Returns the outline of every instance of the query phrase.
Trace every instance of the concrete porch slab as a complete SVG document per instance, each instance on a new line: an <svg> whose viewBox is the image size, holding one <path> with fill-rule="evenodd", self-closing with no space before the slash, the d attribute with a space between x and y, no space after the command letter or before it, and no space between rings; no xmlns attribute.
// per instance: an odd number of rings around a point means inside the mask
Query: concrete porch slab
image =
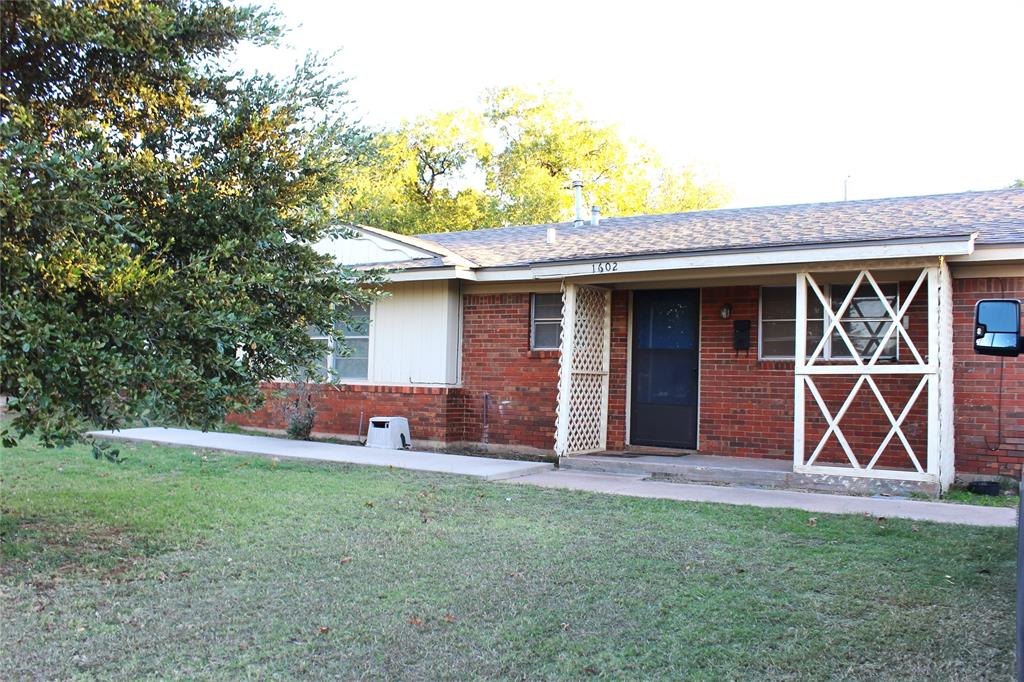
<svg viewBox="0 0 1024 682"><path fill-rule="evenodd" d="M788 460L734 457L694 454L675 456L648 455L630 456L596 454L565 457L560 460L560 468L567 470L612 473L647 477L653 480L686 483L705 483L762 488L849 494L897 494L920 493L934 497L940 493L938 483L865 478L837 475L798 474L792 471L792 463Z"/></svg>
<svg viewBox="0 0 1024 682"><path fill-rule="evenodd" d="M278 438L171 428L151 427L127 429L116 431L94 431L89 434L98 438L210 449L236 453L329 462L392 467L411 470L462 475L490 481L507 479L555 469L552 463L520 461L406 450L392 450L310 441L289 440Z"/></svg>

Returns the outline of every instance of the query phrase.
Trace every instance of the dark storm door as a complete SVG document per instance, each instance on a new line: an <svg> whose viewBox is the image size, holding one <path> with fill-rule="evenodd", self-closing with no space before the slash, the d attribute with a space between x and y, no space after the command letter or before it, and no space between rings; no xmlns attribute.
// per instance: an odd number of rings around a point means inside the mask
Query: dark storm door
<svg viewBox="0 0 1024 682"><path fill-rule="evenodd" d="M630 436L630 444L690 449L696 449L699 355L699 289L694 289L635 291L633 300L632 381Z"/></svg>

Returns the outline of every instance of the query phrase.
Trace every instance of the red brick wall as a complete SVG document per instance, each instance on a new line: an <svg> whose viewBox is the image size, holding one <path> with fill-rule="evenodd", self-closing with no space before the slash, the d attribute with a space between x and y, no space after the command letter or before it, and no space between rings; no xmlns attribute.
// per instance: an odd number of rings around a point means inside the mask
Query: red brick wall
<svg viewBox="0 0 1024 682"><path fill-rule="evenodd" d="M758 326L759 286L704 288L702 294L700 449L710 454L788 459L792 457L794 380L792 361L758 360ZM869 386L864 383L839 424L858 460L866 464L886 435L891 425ZM922 466L926 466L927 394L922 392L901 427ZM875 380L891 411L898 417L921 377L880 376ZM835 416L848 395L856 379L823 375L814 381L831 413ZM923 357L927 349L927 290L922 287L908 311L910 335ZM805 397L806 433L806 454L809 458L828 425L809 390ZM911 463L900 441L894 436L878 460L882 466L912 467ZM732 347L733 320L751 320L751 350L736 352ZM817 460L821 462L845 462L849 461L833 434ZM915 362L912 355L901 339L900 363ZM727 302L734 308L730 320L721 319L719 309ZM909 293L912 283L901 283L901 302Z"/></svg>
<svg viewBox="0 0 1024 682"><path fill-rule="evenodd" d="M521 445L544 450L553 450L556 412L559 357L558 351L530 351L530 293L466 295L463 301L462 391L463 408L462 441L489 445Z"/></svg>
<svg viewBox="0 0 1024 682"><path fill-rule="evenodd" d="M365 435L368 421L371 417L394 415L406 416L409 420L411 434L415 440L446 442L458 439L451 431L458 423L459 402L458 389L442 387L415 387L352 385L324 386L314 398L317 413L314 425L314 433L348 436ZM258 411L229 415L227 422L241 426L277 429L284 429L286 425L281 403L286 398L282 395L288 388L287 384L269 385L264 389L268 399Z"/></svg>
<svg viewBox="0 0 1024 682"><path fill-rule="evenodd" d="M1024 277L954 279L954 377L956 468L958 473L999 474L1020 477L1024 461L1024 357L1004 358L975 355L973 351L973 319L975 302L984 298L1009 298L1024 299ZM1003 388L1000 402L1000 384Z"/></svg>
<svg viewBox="0 0 1024 682"><path fill-rule="evenodd" d="M792 447L793 380L793 362L757 360L758 286L704 288L701 292L701 334L699 449L709 454L752 457L791 457ZM752 322L750 351L734 351L732 340L733 320L748 320ZM732 318L724 321L718 312L726 302L732 306Z"/></svg>
<svg viewBox="0 0 1024 682"><path fill-rule="evenodd" d="M611 299L611 328L608 417L607 438L607 447L611 450L625 449L627 390L629 323L629 311L631 291L613 291Z"/></svg>

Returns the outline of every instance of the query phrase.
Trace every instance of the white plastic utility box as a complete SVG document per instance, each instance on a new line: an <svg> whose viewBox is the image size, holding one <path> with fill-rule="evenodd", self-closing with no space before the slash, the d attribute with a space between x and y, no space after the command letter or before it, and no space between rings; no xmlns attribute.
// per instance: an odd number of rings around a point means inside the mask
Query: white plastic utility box
<svg viewBox="0 0 1024 682"><path fill-rule="evenodd" d="M408 422L407 418L392 416L385 417L374 417L369 420L366 445L368 447L391 449L407 449L412 446Z"/></svg>

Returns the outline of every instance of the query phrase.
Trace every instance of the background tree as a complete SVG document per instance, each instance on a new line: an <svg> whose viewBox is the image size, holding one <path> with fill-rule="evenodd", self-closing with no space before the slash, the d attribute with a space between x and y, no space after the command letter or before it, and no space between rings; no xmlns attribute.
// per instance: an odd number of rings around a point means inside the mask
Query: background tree
<svg viewBox="0 0 1024 682"><path fill-rule="evenodd" d="M217 61L241 41L270 42L279 36L272 14L215 0L68 0L23 0L2 5L0 120L0 282L0 389L15 417L3 430L5 444L34 431L48 443L69 442L88 427L114 428L141 417L210 428L228 412L260 401L259 383L320 364L323 349L306 336L307 324L333 329L333 320L373 295L376 277L345 270L310 246L335 230L338 178L363 154L367 137L347 119L344 82L325 76L323 61L308 58L287 81L228 72Z"/></svg>
<svg viewBox="0 0 1024 682"><path fill-rule="evenodd" d="M351 197L346 216L352 222L407 232L430 232L472 229L493 220L493 201L483 191L468 184L468 178L482 173L492 151L484 136L484 121L480 115L469 111L456 111L425 117L379 136L373 160L356 173L349 183Z"/></svg>
<svg viewBox="0 0 1024 682"><path fill-rule="evenodd" d="M387 144L377 163L363 173L357 198L349 206L347 214L353 221L408 232L435 232L514 224L541 223L572 219L575 199L568 188L575 177L584 181L588 203L600 205L606 216L672 212L720 207L728 200L728 193L720 184L701 181L692 168L672 169L642 143L624 139L617 129L588 120L577 103L565 93L547 92L536 94L515 87L486 92L480 112L462 111L425 117L387 134Z"/></svg>

